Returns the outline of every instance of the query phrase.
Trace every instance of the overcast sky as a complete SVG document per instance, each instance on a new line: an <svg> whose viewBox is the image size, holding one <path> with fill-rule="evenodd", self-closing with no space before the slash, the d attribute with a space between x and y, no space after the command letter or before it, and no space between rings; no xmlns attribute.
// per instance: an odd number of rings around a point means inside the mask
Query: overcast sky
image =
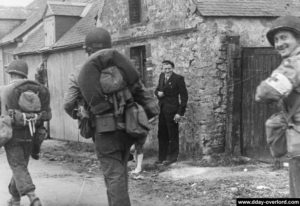
<svg viewBox="0 0 300 206"><path fill-rule="evenodd" d="M26 6L34 0L0 0L0 5L5 6Z"/></svg>

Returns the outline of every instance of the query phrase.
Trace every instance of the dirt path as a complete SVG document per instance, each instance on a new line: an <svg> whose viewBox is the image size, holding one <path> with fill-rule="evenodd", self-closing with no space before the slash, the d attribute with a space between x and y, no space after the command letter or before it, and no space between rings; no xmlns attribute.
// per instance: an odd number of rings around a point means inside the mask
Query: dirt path
<svg viewBox="0 0 300 206"><path fill-rule="evenodd" d="M168 167L158 167L153 164L155 156L145 154L144 170L140 176L130 176L129 189L132 206L203 206L235 205L236 198L243 197L255 198L272 197L288 197L288 171L287 167L278 170L274 170L271 165L253 161L242 161L238 158L233 158L225 159L221 156L217 162L208 164L202 161L181 161ZM98 167L98 162L93 150L93 146L89 144L66 143L51 140L44 143L42 157L40 161L31 160L30 169L35 183L38 189L37 191L46 206L107 206L106 190L101 173ZM11 172L7 164L5 155L3 149L0 149L0 169L1 173L0 184L0 205L5 206L6 200L10 197L7 193L7 185L10 178ZM25 206L29 205L28 204L27 198L21 203ZM129 168L134 168L134 162L129 162Z"/></svg>
<svg viewBox="0 0 300 206"><path fill-rule="evenodd" d="M37 188L37 194L39 195L45 206L91 206L98 205L105 206L107 205L107 201L104 183L101 177L94 176L92 177L87 174L82 174L73 171L56 161L48 161L44 160L40 161L31 160L29 168ZM7 163L5 154L1 148L0 161L0 169L1 173L0 184L0 205L5 206L7 201L10 197L8 193L7 188L11 175L11 171ZM25 196L22 200L22 204L25 206L29 205L29 202Z"/></svg>

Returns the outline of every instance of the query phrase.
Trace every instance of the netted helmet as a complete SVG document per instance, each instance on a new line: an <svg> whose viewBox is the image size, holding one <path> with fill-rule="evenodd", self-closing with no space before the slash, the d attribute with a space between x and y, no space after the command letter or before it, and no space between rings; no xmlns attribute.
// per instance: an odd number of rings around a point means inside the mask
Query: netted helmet
<svg viewBox="0 0 300 206"><path fill-rule="evenodd" d="M85 39L85 46L86 50L91 49L95 51L96 50L104 49L107 48L111 48L111 37L109 33L106 29L99 27L97 27L87 34L86 38Z"/></svg>
<svg viewBox="0 0 300 206"><path fill-rule="evenodd" d="M272 26L266 35L269 42L273 47L274 45L274 37L277 32L281 30L285 30L290 31L297 35L300 35L300 18L299 18L295 16L284 16L278 18L273 22Z"/></svg>
<svg viewBox="0 0 300 206"><path fill-rule="evenodd" d="M22 76L23 77L27 78L28 72L28 67L27 63L23 60L15 60L13 61L9 64L7 69L7 73L12 74L17 74Z"/></svg>

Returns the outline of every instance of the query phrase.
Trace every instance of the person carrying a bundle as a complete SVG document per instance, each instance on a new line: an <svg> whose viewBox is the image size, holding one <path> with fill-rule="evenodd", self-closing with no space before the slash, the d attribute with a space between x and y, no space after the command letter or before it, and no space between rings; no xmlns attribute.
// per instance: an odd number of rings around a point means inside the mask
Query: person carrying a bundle
<svg viewBox="0 0 300 206"><path fill-rule="evenodd" d="M282 112L272 115L266 122L266 132L267 140L270 145L271 153L274 157L280 157L288 153L290 157L289 164L290 194L291 198L300 198L300 19L295 16L283 16L278 18L274 21L272 26L266 35L269 42L272 45L282 58L281 64L273 70L272 74L265 80L263 80L257 88L255 97L256 101L273 102L279 102L282 107ZM279 144L275 144L277 141Z"/></svg>
<svg viewBox="0 0 300 206"><path fill-rule="evenodd" d="M12 124L12 137L4 146L8 162L13 174L8 188L12 197L8 202L8 206L20 206L21 196L27 196L30 201L30 206L41 206L41 202L35 193L35 186L28 170L28 166L30 155L37 159L37 153L33 154L33 142L34 138L41 138L41 136L45 137L45 130L43 127L43 122L51 120L50 97L49 90L35 81L27 80L28 68L27 63L22 60L14 60L9 65L7 71L10 76L10 83L2 88L1 99L1 114L10 116ZM43 135L39 136L41 132Z"/></svg>
<svg viewBox="0 0 300 206"><path fill-rule="evenodd" d="M127 131L127 124L133 122L135 114L147 113L146 120L147 121L158 114L158 106L153 96L144 87L140 80L138 71L134 67L129 59L114 49L112 49L111 37L108 31L103 28L98 27L89 32L85 39L85 49L89 57L80 70L77 81L72 81L71 87L68 90L65 98L64 107L65 111L73 118L77 119L78 102L74 100L83 98L88 114L88 118L92 121L91 125L94 131L93 135L97 154L104 177L107 190L107 194L109 206L131 206L128 191L128 184L127 163L130 152L130 148L133 143L137 141L137 136ZM132 108L137 108L136 113L131 116L128 112ZM144 128L146 132L141 136L147 135L148 128ZM140 128L136 128L138 133ZM136 126L132 124L129 126ZM91 135L85 136L90 137Z"/></svg>

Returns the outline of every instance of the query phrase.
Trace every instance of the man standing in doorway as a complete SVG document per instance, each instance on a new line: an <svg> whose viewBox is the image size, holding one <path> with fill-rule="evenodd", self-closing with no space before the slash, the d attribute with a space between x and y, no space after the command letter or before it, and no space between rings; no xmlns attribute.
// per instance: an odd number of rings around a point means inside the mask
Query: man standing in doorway
<svg viewBox="0 0 300 206"><path fill-rule="evenodd" d="M178 124L185 112L188 99L188 95L184 79L184 77L175 73L173 68L175 67L173 62L165 59L162 63L162 73L160 74L159 81L158 85L155 91L155 94L159 100L160 109L158 130L159 152L158 161L157 159L156 163L161 164L168 165L173 163L177 161L179 153L179 137ZM180 96L180 102L178 101Z"/></svg>

